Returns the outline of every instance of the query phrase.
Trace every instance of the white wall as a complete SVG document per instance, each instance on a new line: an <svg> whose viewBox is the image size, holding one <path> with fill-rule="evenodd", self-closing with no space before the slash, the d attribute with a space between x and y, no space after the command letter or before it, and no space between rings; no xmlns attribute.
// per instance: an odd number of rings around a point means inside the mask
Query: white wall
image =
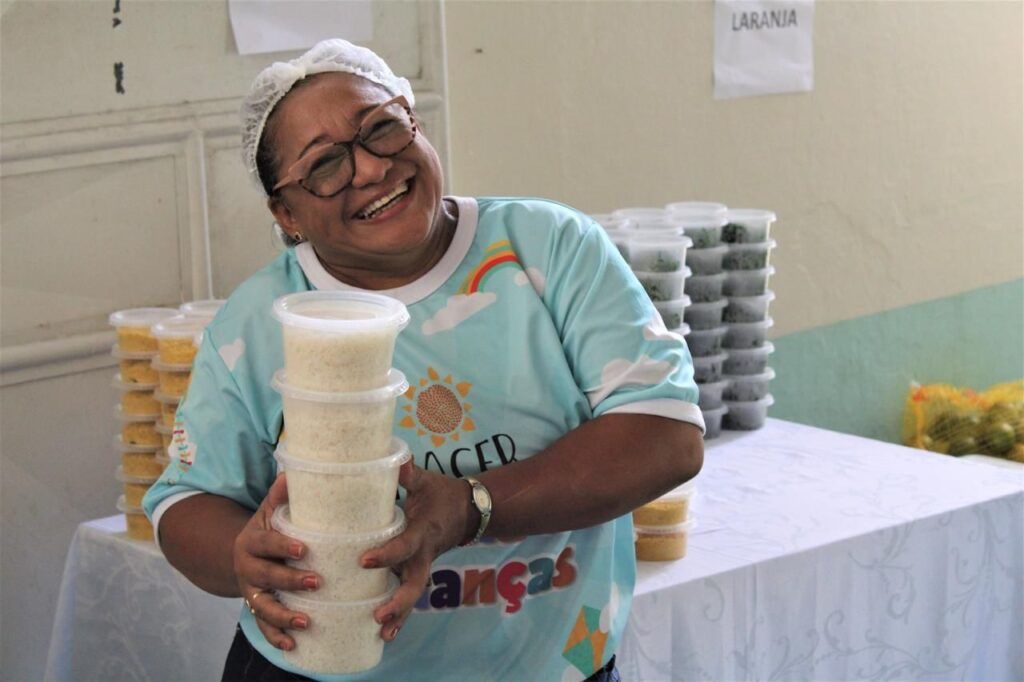
<svg viewBox="0 0 1024 682"><path fill-rule="evenodd" d="M269 212L241 166L237 108L257 70L274 60L297 56L291 53L238 57L231 34L226 0L121 1L120 27L112 28L114 2L3 0L0 30L0 211L0 513L4 529L0 541L0 680L40 680L66 551L79 522L113 514L120 487L113 477L118 458L114 448L112 335L105 320L113 310L148 305L176 305L190 299L227 295L238 283L277 254ZM371 45L414 84L419 118L445 158L447 154L440 3L375 3L377 38ZM115 93L113 62L124 61L124 95Z"/></svg>
<svg viewBox="0 0 1024 682"><path fill-rule="evenodd" d="M450 2L446 7L454 191L469 194L534 195L558 199L587 212L689 199L719 200L731 205L774 209L777 213L775 332L776 336L1024 277L1022 144L1024 63L1021 2L817 2L814 15L815 89L809 93L718 101L712 98L713 6L711 2Z"/></svg>

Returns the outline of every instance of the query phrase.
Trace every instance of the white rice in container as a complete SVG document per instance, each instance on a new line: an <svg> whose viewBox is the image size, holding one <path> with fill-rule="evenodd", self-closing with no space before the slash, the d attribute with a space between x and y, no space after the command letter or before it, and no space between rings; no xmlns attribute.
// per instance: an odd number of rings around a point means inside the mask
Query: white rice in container
<svg viewBox="0 0 1024 682"><path fill-rule="evenodd" d="M280 444L275 454L280 469L286 472L291 519L294 524L308 530L337 533L358 533L380 529L393 523L399 467L412 457L408 445L399 439L393 437L389 456L365 462L343 463L318 462L300 459L290 455L285 442Z"/></svg>
<svg viewBox="0 0 1024 682"><path fill-rule="evenodd" d="M302 612L309 616L309 627L304 630L289 630L296 644L294 649L283 653L284 659L291 664L312 672L338 674L354 673L370 669L379 664L383 653L384 641L380 636L380 626L373 618L374 610L391 599L398 586L398 577L391 575L386 590L382 595L364 600L343 602L318 601L289 592L279 592L277 596L283 605L289 609Z"/></svg>
<svg viewBox="0 0 1024 682"><path fill-rule="evenodd" d="M383 545L404 531L406 525L404 513L399 507L395 507L394 522L381 530L357 534L346 534L309 531L300 528L291 522L289 504L277 508L271 519L272 527L282 534L300 541L308 550L302 559L287 561L288 566L317 573L321 578L320 587L309 595L319 601L349 601L365 599L377 596L386 590L388 577L391 573L389 568L366 569L359 565L359 559L366 551Z"/></svg>
<svg viewBox="0 0 1024 682"><path fill-rule="evenodd" d="M295 387L324 392L359 391L380 387L385 384L391 364L397 334L408 323L409 315L403 303L390 297L362 292L313 291L287 295L274 301L273 314L282 323L285 367L289 382Z"/></svg>
<svg viewBox="0 0 1024 682"><path fill-rule="evenodd" d="M381 388L358 392L326 393L298 388L289 382L289 376L282 369L275 373L271 385L282 394L287 446L290 455L304 460L328 462L356 462L377 459L389 453L396 399L409 388L404 374L393 368L388 374L387 384Z"/></svg>

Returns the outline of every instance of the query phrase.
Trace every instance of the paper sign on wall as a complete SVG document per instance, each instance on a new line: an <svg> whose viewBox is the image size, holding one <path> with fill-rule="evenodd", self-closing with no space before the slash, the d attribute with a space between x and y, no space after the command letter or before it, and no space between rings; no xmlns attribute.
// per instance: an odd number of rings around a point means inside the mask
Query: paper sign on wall
<svg viewBox="0 0 1024 682"><path fill-rule="evenodd" d="M714 97L719 99L790 92L810 91L813 87L813 0L715 0L715 36Z"/></svg>
<svg viewBox="0 0 1024 682"><path fill-rule="evenodd" d="M355 43L365 43L373 38L372 0L229 0L229 15L238 51L240 55L306 49L326 38L343 38Z"/></svg>

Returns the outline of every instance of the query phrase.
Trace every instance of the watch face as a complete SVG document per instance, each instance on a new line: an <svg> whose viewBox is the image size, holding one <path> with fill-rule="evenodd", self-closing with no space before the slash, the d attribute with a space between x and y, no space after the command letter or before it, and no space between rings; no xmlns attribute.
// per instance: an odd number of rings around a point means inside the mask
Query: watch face
<svg viewBox="0 0 1024 682"><path fill-rule="evenodd" d="M473 490L473 494L475 505L481 510L489 510L491 503L490 497L486 491L480 487L474 486Z"/></svg>

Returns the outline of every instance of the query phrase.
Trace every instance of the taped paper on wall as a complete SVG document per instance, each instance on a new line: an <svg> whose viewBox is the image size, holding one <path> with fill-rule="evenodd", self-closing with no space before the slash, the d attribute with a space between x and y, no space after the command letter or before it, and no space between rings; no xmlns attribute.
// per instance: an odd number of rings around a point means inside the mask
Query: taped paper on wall
<svg viewBox="0 0 1024 682"><path fill-rule="evenodd" d="M239 55L307 49L322 40L330 38L343 38L355 43L365 43L373 38L372 0L229 0L229 16Z"/></svg>
<svg viewBox="0 0 1024 682"><path fill-rule="evenodd" d="M813 0L715 0L715 32L714 97L720 99L780 93L809 91L813 89Z"/></svg>

